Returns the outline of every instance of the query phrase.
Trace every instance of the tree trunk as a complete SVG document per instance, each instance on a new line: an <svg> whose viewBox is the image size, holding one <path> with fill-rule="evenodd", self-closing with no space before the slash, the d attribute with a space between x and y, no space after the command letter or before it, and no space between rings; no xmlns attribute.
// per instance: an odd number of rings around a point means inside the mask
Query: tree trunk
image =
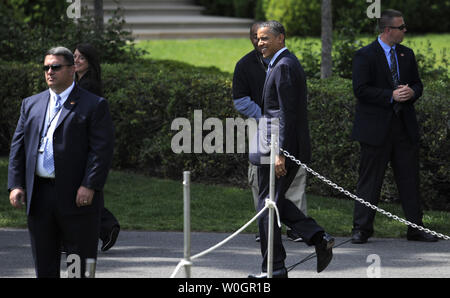
<svg viewBox="0 0 450 298"><path fill-rule="evenodd" d="M104 23L104 17L103 4L103 0L94 0L94 16L97 34L100 35L103 33Z"/></svg>
<svg viewBox="0 0 450 298"><path fill-rule="evenodd" d="M321 57L322 61L321 62L321 78L329 78L332 74L332 0L322 0L321 7L321 32L322 48Z"/></svg>

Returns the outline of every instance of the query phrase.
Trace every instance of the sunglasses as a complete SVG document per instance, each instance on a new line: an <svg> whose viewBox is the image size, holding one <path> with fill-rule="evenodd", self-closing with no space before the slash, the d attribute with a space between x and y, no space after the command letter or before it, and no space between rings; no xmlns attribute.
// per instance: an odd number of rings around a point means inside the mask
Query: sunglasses
<svg viewBox="0 0 450 298"><path fill-rule="evenodd" d="M392 29L397 29L401 31L404 31L402 30L406 29L406 24L401 24L403 25L397 27L391 26L388 27Z"/></svg>
<svg viewBox="0 0 450 298"><path fill-rule="evenodd" d="M46 72L48 72L49 69L52 69L54 71L58 71L64 66L73 66L71 65L66 65L58 64L55 64L51 65L44 65L42 69Z"/></svg>

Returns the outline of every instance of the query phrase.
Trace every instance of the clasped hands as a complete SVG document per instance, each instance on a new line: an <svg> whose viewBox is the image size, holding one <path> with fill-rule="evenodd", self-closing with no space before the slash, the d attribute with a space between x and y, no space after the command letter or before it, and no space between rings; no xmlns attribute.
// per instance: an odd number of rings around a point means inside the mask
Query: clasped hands
<svg viewBox="0 0 450 298"><path fill-rule="evenodd" d="M399 85L393 92L393 99L397 102L404 102L408 100L414 96L414 90L409 87L407 83L406 85Z"/></svg>
<svg viewBox="0 0 450 298"><path fill-rule="evenodd" d="M92 202L94 195L95 191L91 189L87 188L83 186L80 186L77 193L76 200L76 205L79 207L87 206L92 204ZM10 204L15 208L21 208L21 206L25 205L25 190L21 188L16 188L11 191L9 196Z"/></svg>

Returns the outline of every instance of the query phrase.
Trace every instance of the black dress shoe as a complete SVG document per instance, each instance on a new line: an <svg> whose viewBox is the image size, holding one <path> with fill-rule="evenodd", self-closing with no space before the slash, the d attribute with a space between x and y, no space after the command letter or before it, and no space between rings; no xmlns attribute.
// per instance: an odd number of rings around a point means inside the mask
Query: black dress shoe
<svg viewBox="0 0 450 298"><path fill-rule="evenodd" d="M288 278L288 273L285 267L282 268L277 270L272 271L272 278ZM267 274L266 272L262 272L258 274L251 274L247 277L250 278L267 278Z"/></svg>
<svg viewBox="0 0 450 298"><path fill-rule="evenodd" d="M362 244L367 242L368 238L369 237L362 232L360 231L354 231L352 235L352 240L350 241L354 244Z"/></svg>
<svg viewBox="0 0 450 298"><path fill-rule="evenodd" d="M432 235L423 231L417 230L416 230L413 232L408 231L407 236L407 240L412 241L433 242L437 242L438 241L438 237Z"/></svg>
<svg viewBox="0 0 450 298"><path fill-rule="evenodd" d="M120 227L116 225L111 230L108 237L102 244L101 251L104 251L102 252L109 250L115 243L117 239L120 229Z"/></svg>
<svg viewBox="0 0 450 298"><path fill-rule="evenodd" d="M315 245L315 249L317 257L317 272L319 273L325 269L328 265L333 257L332 248L334 245L335 240L333 237L326 233L325 232L320 242Z"/></svg>

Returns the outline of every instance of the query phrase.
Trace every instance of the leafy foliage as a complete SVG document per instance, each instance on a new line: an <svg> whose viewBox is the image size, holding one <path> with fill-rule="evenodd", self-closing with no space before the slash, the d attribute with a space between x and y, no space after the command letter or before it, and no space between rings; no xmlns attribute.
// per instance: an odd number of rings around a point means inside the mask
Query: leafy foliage
<svg viewBox="0 0 450 298"><path fill-rule="evenodd" d="M221 119L225 130L225 119L241 117L234 109L231 99L231 75L212 68L193 67L180 62L148 60L133 64L103 64L103 78L106 97L109 101L116 132L116 140L114 158L114 168L144 172L154 176L181 179L182 170L190 170L194 181L238 185L246 188L248 159L247 154L195 153L173 153L171 146L172 137L179 131L171 128L172 121L178 118L186 118L194 131L194 110L202 110L202 126L206 119L213 117ZM350 139L355 103L350 80L334 77L326 80L308 79L309 123L312 137L313 159L310 165L313 169L351 191L356 187L359 158L359 145ZM421 129L420 158L421 190L425 207L433 209L450 210L449 194L450 160L450 114L448 82L442 80L424 81L425 88L423 97L415 104ZM0 105L5 108L0 110L0 153L8 153L11 138L18 119L21 99L46 89L42 71L35 64L0 63L0 72L10 75L0 77ZM316 179L309 179L308 192L327 196L336 196L340 195ZM389 170L381 193L385 200L394 200L397 196L392 174ZM212 131L204 130L202 139ZM225 138L223 146L227 148Z"/></svg>
<svg viewBox="0 0 450 298"><path fill-rule="evenodd" d="M83 6L80 19L72 19L67 16L67 8L70 4L65 1L51 0L40 0L36 1L26 0L14 0L7 2L0 2L0 60L42 63L44 53L51 47L62 45L72 50L80 43L91 43L98 51L102 62L120 62L131 61L145 53L136 48L130 32L124 29L125 23L121 9L115 11L113 16L104 27L104 31L99 34L96 30L94 19L90 12Z"/></svg>

